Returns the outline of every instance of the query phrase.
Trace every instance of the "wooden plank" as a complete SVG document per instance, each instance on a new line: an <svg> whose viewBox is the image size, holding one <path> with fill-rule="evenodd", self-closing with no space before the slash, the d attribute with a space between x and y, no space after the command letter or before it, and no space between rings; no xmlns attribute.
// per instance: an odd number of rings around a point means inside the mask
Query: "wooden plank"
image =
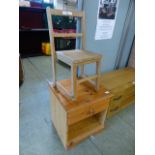
<svg viewBox="0 0 155 155"><path fill-rule="evenodd" d="M97 117L89 117L89 118L82 121L71 126L69 126L68 137L68 142L67 146L70 148L74 146L74 145L79 143L82 140L102 130L105 127L99 122L100 121L95 118Z"/></svg>
<svg viewBox="0 0 155 155"><path fill-rule="evenodd" d="M103 109L105 110L95 115L98 119L99 117L100 124L103 124L105 127L105 121L107 116L109 104L108 103L108 107L105 109Z"/></svg>
<svg viewBox="0 0 155 155"><path fill-rule="evenodd" d="M88 79L88 81L94 88L96 85L95 80L92 80ZM83 73L82 78L85 78L89 76L85 74L84 74Z"/></svg>
<svg viewBox="0 0 155 155"><path fill-rule="evenodd" d="M97 75L92 75L94 76L83 77L83 78L78 80L78 83L80 83L90 80L98 78L97 77Z"/></svg>
<svg viewBox="0 0 155 155"><path fill-rule="evenodd" d="M83 64L79 66L81 74L80 76L83 77L84 73L84 65Z"/></svg>
<svg viewBox="0 0 155 155"><path fill-rule="evenodd" d="M96 81L96 89L98 92L100 85L100 81L101 73L100 75L101 65L101 58L99 62L98 60L96 63L96 72L97 76Z"/></svg>
<svg viewBox="0 0 155 155"><path fill-rule="evenodd" d="M135 101L135 96L134 95L130 95L130 96L124 98L121 104L121 110L125 108L129 105L134 103Z"/></svg>
<svg viewBox="0 0 155 155"><path fill-rule="evenodd" d="M110 71L103 74L102 78L104 79L108 79L110 76L110 78L119 77L124 75L124 73L129 74L133 74L135 72L133 68L129 67L127 67L125 68L119 69Z"/></svg>
<svg viewBox="0 0 155 155"><path fill-rule="evenodd" d="M65 60L73 63L77 63L77 65L83 64L94 63L100 59L101 57L101 55L95 53L89 52L82 50L76 49L74 50L58 51L57 50L58 55L58 59L59 58L65 61Z"/></svg>
<svg viewBox="0 0 155 155"><path fill-rule="evenodd" d="M113 98L111 100L110 104L110 108L111 108L121 103L124 97L122 93L122 95L120 94L113 96Z"/></svg>
<svg viewBox="0 0 155 155"><path fill-rule="evenodd" d="M134 91L132 92L133 91L129 92L126 94L121 94L123 95L117 94L117 97L114 93L113 99L112 97L110 104L109 105L108 113L108 117L110 117L122 110L126 107L132 103L134 103L135 98L134 93L135 95Z"/></svg>
<svg viewBox="0 0 155 155"><path fill-rule="evenodd" d="M120 110L120 106L117 106L109 110L107 114L107 118L108 118L116 114L120 111L119 108Z"/></svg>
<svg viewBox="0 0 155 155"><path fill-rule="evenodd" d="M73 101L68 98L65 96L59 91L50 84L50 88L52 89L53 93L55 93L55 96L57 96L62 104L66 110L68 112L73 110L74 109L82 107L86 105L91 104L95 102L97 102L101 100L105 100L111 98L112 96L112 94L110 93L108 94L104 93L108 90L102 85L100 88L100 91L97 92L95 91L93 86L89 82L85 82L78 85L77 90L78 94L77 95L77 99ZM68 92L71 88L71 82L68 78L67 80L63 80L59 81L63 87L66 87L64 88L69 90L67 90Z"/></svg>
<svg viewBox="0 0 155 155"><path fill-rule="evenodd" d="M127 83L130 82L135 81L135 72L133 68L125 68L117 70L102 74L101 79L101 83L103 83L107 89L112 90L114 88L118 87L122 85L122 86Z"/></svg>
<svg viewBox="0 0 155 155"><path fill-rule="evenodd" d="M83 12L83 17L81 21L82 22L81 25L82 29L81 27L82 31L82 35L83 33L82 40L82 49L85 50L86 48L86 25L85 21L86 23L85 18L85 12Z"/></svg>
<svg viewBox="0 0 155 155"><path fill-rule="evenodd" d="M62 38L69 38L67 37L71 38L82 37L82 33L56 33L52 32L53 37Z"/></svg>
<svg viewBox="0 0 155 155"><path fill-rule="evenodd" d="M85 12L83 12L83 18L81 20L81 28L83 36L82 37L82 49L85 50L86 48L86 31L85 18ZM84 64L80 65L81 76L85 75L84 74L84 65L82 65Z"/></svg>
<svg viewBox="0 0 155 155"><path fill-rule="evenodd" d="M53 84L56 85L57 70L56 69L56 57L55 48L54 39L52 35L51 36L51 32L53 32L52 18L51 17L50 9L48 6L46 10L47 16L47 18L49 30L50 44L51 50L51 54L52 66L52 70Z"/></svg>
<svg viewBox="0 0 155 155"><path fill-rule="evenodd" d="M67 91L69 90L67 89L58 81L57 80L56 85L57 89L63 94L68 96L70 99L71 95L71 91Z"/></svg>
<svg viewBox="0 0 155 155"><path fill-rule="evenodd" d="M65 16L78 17L83 17L83 12L75 11L64 11L56 9L50 9L50 13L53 15L58 16Z"/></svg>
<svg viewBox="0 0 155 155"><path fill-rule="evenodd" d="M79 108L77 108L69 112L68 113L68 125L74 124L75 123L79 121L89 117L107 109L109 101L110 100L100 100L102 101L94 102L94 103L82 106Z"/></svg>
<svg viewBox="0 0 155 155"><path fill-rule="evenodd" d="M57 52L57 58L63 62L71 66L73 64L77 64L79 66L86 64L94 63L100 59L100 55L88 52L81 50L76 49L74 50L58 51Z"/></svg>
<svg viewBox="0 0 155 155"><path fill-rule="evenodd" d="M65 148L66 148L67 144L67 133L68 129L67 122L67 116L66 112L59 101L52 92L51 90L51 100L52 98L51 105L52 121L54 126L55 126L57 132Z"/></svg>
<svg viewBox="0 0 155 155"><path fill-rule="evenodd" d="M77 65L74 65L74 63L71 67L71 74L72 72L71 77L71 93L72 99L76 99L77 95Z"/></svg>
<svg viewBox="0 0 155 155"><path fill-rule="evenodd" d="M134 103L135 101L134 95L133 95L129 96L129 97L124 99L120 104L108 110L107 118L108 116L108 118L113 116L118 113L122 110L126 108L130 105Z"/></svg>

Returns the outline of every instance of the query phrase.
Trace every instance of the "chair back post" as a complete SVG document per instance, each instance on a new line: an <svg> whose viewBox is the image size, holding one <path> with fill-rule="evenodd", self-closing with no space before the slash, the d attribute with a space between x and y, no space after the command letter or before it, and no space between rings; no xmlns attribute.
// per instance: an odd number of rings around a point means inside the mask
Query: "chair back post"
<svg viewBox="0 0 155 155"><path fill-rule="evenodd" d="M86 46L86 24L85 17L85 13L83 10L83 15L81 21L81 25L82 29L81 27L82 33L82 49L85 50Z"/></svg>
<svg viewBox="0 0 155 155"><path fill-rule="evenodd" d="M49 34L50 42L51 52L52 66L52 72L53 82L53 86L57 85L56 84L56 57L55 46L53 34L53 24L51 14L51 8L49 7L47 7L46 10L48 24Z"/></svg>

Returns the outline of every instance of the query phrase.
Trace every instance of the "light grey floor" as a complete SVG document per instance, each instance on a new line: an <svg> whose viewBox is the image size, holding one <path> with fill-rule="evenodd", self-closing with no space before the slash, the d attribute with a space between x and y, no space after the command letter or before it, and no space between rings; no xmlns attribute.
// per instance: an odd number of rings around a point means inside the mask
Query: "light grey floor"
<svg viewBox="0 0 155 155"><path fill-rule="evenodd" d="M43 56L39 57L23 59L23 63L25 78L23 85L20 88L20 96L19 117L20 123L19 127L20 131L20 155L135 155L135 139L134 133L135 125L134 105L132 105L117 115L110 119L106 121L106 129L98 134L85 140L78 145L74 148L68 151L64 149L54 128L51 123L50 116L50 98L48 90L48 86L47 81L51 79L51 64L50 57ZM58 74L60 78L66 78L70 76L70 71L62 66L62 65L58 65L59 70Z"/></svg>

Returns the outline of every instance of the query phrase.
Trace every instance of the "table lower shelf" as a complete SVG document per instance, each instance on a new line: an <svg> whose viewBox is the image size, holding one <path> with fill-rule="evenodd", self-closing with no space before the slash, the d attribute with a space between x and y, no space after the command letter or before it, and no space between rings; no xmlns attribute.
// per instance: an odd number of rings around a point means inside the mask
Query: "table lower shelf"
<svg viewBox="0 0 155 155"><path fill-rule="evenodd" d="M69 125L68 136L68 147L71 147L78 143L82 140L100 131L104 128L104 125L100 123L99 116L98 118L95 114L95 116L93 116L81 121L70 126Z"/></svg>

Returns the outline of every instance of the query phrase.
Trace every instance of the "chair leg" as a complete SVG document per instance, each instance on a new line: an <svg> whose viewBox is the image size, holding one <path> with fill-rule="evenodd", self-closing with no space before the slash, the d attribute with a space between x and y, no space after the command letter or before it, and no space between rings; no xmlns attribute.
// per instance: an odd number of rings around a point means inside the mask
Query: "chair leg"
<svg viewBox="0 0 155 155"><path fill-rule="evenodd" d="M96 64L96 72L97 76L96 81L96 89L98 92L100 85L100 75L101 77L100 73L101 61L97 61Z"/></svg>
<svg viewBox="0 0 155 155"><path fill-rule="evenodd" d="M71 68L71 95L73 100L76 99L77 91L77 65L72 65Z"/></svg>
<svg viewBox="0 0 155 155"><path fill-rule="evenodd" d="M57 75L56 64L56 56L52 55L52 72L53 82L53 86L56 86L56 80L57 82L56 78L57 76L56 73Z"/></svg>
<svg viewBox="0 0 155 155"><path fill-rule="evenodd" d="M81 78L82 77L84 76L84 66L83 63L80 67Z"/></svg>

